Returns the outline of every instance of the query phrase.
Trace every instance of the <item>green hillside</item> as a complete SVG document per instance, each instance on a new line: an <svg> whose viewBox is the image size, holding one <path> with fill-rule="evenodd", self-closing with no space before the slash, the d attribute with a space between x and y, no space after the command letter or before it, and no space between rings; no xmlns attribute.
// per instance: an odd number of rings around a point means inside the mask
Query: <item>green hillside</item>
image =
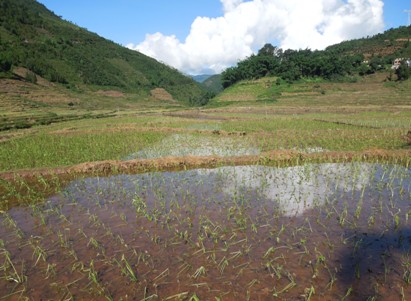
<svg viewBox="0 0 411 301"><path fill-rule="evenodd" d="M284 50L269 44L264 45L257 53L239 62L236 66L226 69L222 74L222 84L226 88L242 80L251 80L269 76L279 77L289 82L293 82L305 78L318 78L335 81L345 80L359 76L369 75L378 71L391 69L391 64L395 58L411 58L411 26L388 30L382 34L367 38L343 42L329 47L323 51L306 49L294 50L290 49ZM408 70L401 68L401 76L397 74L399 79L408 78Z"/></svg>
<svg viewBox="0 0 411 301"><path fill-rule="evenodd" d="M79 88L108 90L113 89L131 93L136 92L149 94L154 88L163 88L177 101L189 103L204 102L205 90L190 78L183 75L176 70L142 54L116 44L60 18L40 4L33 0L0 0L0 72L0 77L7 77L6 73L10 68L23 67L31 71L27 73L26 79L35 83L37 75L53 83L65 85L69 89Z"/></svg>
<svg viewBox="0 0 411 301"><path fill-rule="evenodd" d="M217 74L211 76L204 81L202 83L203 87L204 87L211 92L217 94L223 91L223 88L221 80L221 74Z"/></svg>
<svg viewBox="0 0 411 301"><path fill-rule="evenodd" d="M410 45L411 35L411 26L402 26L402 27L390 29L384 32L371 37L341 42L341 43L327 47L326 51L334 52L345 55L354 54L358 54L363 55L365 59L379 58L388 64L398 57L404 57L408 58L411 57L411 49Z"/></svg>
<svg viewBox="0 0 411 301"><path fill-rule="evenodd" d="M277 77L271 77L267 76L259 79L251 80L242 80L232 85L216 96L208 105L210 108L230 106L230 111L234 107L241 107L245 109L252 107L261 107L263 111L269 106L274 106L278 111L293 112L289 107L298 108L311 108L306 112L322 107L327 107L332 108L343 104L355 106L359 108L385 106L389 107L397 105L407 109L410 104L411 79L400 81L388 81L389 72L378 72L368 76L360 77L354 82L335 82L318 78L319 79L312 79L308 78L290 83Z"/></svg>

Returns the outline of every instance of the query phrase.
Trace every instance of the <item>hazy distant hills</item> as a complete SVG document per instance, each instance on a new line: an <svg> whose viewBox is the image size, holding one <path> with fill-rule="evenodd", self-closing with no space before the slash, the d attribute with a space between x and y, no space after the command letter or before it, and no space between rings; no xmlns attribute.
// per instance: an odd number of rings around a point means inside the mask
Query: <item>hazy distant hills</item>
<svg viewBox="0 0 411 301"><path fill-rule="evenodd" d="M194 103L198 100L204 101L205 90L191 78L185 76L176 70L158 62L149 57L116 44L67 21L63 20L45 7L34 0L0 0L0 74L4 74L12 67L23 67L51 82L62 84L70 88L80 86L92 89L112 89L129 92L144 91L148 92L156 88L162 88L169 92L175 100Z"/></svg>
<svg viewBox="0 0 411 301"><path fill-rule="evenodd" d="M221 75L219 74L211 75L203 74L205 75L200 75L192 76L193 79L201 84L204 88L213 93L216 94L220 93L224 89L222 85L221 79Z"/></svg>
<svg viewBox="0 0 411 301"><path fill-rule="evenodd" d="M197 82L202 83L209 78L213 76L214 75L205 74L201 74L203 75L195 75L191 77Z"/></svg>
<svg viewBox="0 0 411 301"><path fill-rule="evenodd" d="M203 87L204 87L208 90L216 94L217 94L224 90L221 79L221 74L217 74L209 77L204 81L202 83Z"/></svg>

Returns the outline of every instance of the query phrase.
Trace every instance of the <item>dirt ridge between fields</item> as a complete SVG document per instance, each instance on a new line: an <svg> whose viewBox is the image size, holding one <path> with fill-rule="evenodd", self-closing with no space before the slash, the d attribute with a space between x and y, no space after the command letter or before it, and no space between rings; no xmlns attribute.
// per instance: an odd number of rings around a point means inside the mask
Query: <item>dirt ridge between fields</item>
<svg viewBox="0 0 411 301"><path fill-rule="evenodd" d="M93 162L86 162L71 166L52 168L45 168L18 170L4 172L0 172L0 178L6 181L18 178L29 179L39 176L46 177L50 176L105 175L123 173L138 173L154 171L170 171L201 168L213 168L228 165L250 165L257 164L268 165L277 163L282 164L292 163L295 164L306 162L340 162L342 163L354 161L390 162L411 164L411 149L399 150L370 149L365 151L353 152L342 151L338 152L305 153L292 150L280 150L265 152L260 155L251 155L227 157L211 156L202 156L168 157L152 159L138 159L126 161L112 160Z"/></svg>
<svg viewBox="0 0 411 301"><path fill-rule="evenodd" d="M93 129L85 130L74 128L68 128L52 131L48 134L56 135L79 134L90 134L103 133L112 132L110 133L130 131L137 132L147 132L170 133L176 133L199 134L211 134L225 136L245 136L247 132L243 131L235 131L213 130L189 129L180 128L164 127L140 127L140 128L129 126L121 126L123 127L97 129Z"/></svg>

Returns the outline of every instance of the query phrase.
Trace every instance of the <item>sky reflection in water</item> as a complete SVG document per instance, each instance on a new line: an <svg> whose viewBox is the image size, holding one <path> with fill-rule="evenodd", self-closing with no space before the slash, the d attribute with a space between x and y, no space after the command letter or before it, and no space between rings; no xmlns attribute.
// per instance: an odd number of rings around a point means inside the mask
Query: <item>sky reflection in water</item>
<svg viewBox="0 0 411 301"><path fill-rule="evenodd" d="M90 178L71 182L62 193L68 197L87 201L97 198L102 202L111 202L116 200L131 201L137 197L144 199L149 207L161 200L168 202L175 200L181 202L189 200L196 203L213 201L215 203L229 202L238 203L246 202L255 206L266 206L273 207L285 216L299 216L309 209L322 206L326 203L345 196L350 195L358 199L360 194L367 190L367 198L375 198L394 193L394 199L410 198L411 176L410 170L400 166L357 163L351 164L310 164L302 166L279 168L260 166L248 166L224 167L213 169L201 169L179 172L160 172L132 175L118 175L105 178Z"/></svg>

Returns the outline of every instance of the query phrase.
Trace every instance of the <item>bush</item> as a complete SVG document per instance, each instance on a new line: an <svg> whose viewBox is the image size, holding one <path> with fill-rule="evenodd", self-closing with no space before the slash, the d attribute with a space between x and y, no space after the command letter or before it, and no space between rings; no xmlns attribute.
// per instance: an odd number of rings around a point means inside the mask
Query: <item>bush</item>
<svg viewBox="0 0 411 301"><path fill-rule="evenodd" d="M30 124L26 121L20 121L18 122L13 126L17 129L22 129L31 128L31 124Z"/></svg>
<svg viewBox="0 0 411 301"><path fill-rule="evenodd" d="M25 77L25 78L27 81L32 83L35 84L37 83L37 78L36 74L30 71L27 71Z"/></svg>
<svg viewBox="0 0 411 301"><path fill-rule="evenodd" d="M211 92L207 92L200 96L192 97L189 98L189 105L192 106L203 106L207 104L208 104L209 100L215 96L215 93Z"/></svg>
<svg viewBox="0 0 411 301"><path fill-rule="evenodd" d="M11 70L12 64L11 60L7 59L0 59L0 72L6 72Z"/></svg>
<svg viewBox="0 0 411 301"><path fill-rule="evenodd" d="M44 119L40 121L39 124L42 125L48 125L52 123L52 120L50 119Z"/></svg>
<svg viewBox="0 0 411 301"><path fill-rule="evenodd" d="M60 75L60 74L53 70L53 72L52 70L48 76L47 76L50 81L53 82L64 84L68 84L68 81L63 77L65 76Z"/></svg>
<svg viewBox="0 0 411 301"><path fill-rule="evenodd" d="M397 78L399 81L406 80L409 78L410 74L410 68L409 68L407 63L403 61L399 67L396 71Z"/></svg>

